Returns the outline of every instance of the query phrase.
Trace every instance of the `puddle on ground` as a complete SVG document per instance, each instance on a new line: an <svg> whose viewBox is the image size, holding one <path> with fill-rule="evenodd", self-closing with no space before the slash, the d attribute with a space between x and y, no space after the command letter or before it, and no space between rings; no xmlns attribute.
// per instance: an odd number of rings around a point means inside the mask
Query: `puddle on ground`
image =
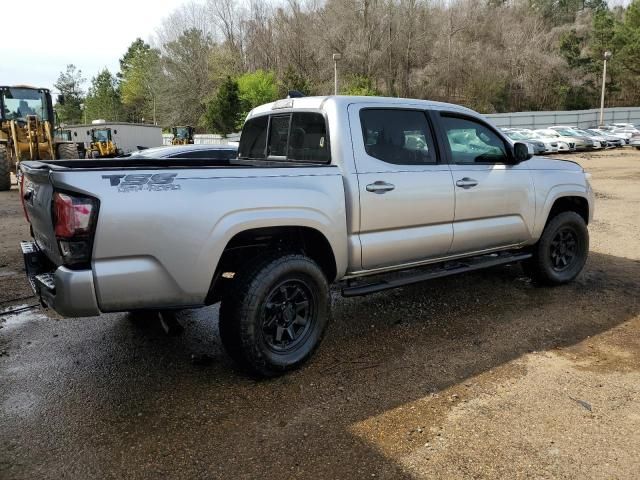
<svg viewBox="0 0 640 480"><path fill-rule="evenodd" d="M0 310L0 325L3 329L10 330L18 328L30 322L46 320L47 316L42 313L39 307L35 307L24 310L19 310L23 308L29 307L29 304L19 304ZM6 314L5 313L14 310L18 310L15 314Z"/></svg>
<svg viewBox="0 0 640 480"><path fill-rule="evenodd" d="M7 268L0 268L0 278L5 277L10 277L20 275L18 272L11 270Z"/></svg>

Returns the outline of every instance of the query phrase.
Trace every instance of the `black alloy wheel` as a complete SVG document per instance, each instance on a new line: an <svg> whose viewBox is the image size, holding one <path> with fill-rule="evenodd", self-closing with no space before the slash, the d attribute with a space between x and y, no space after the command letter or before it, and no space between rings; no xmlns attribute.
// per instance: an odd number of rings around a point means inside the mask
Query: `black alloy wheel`
<svg viewBox="0 0 640 480"><path fill-rule="evenodd" d="M576 261L577 257L578 241L576 231L570 226L566 226L560 229L559 229L550 244L550 255L553 269L557 271L562 271L570 268L572 263Z"/></svg>
<svg viewBox="0 0 640 480"><path fill-rule="evenodd" d="M305 340L315 321L316 299L306 282L299 280L287 280L276 286L272 290L263 306L262 319L262 332L263 338L268 348L277 353L285 352L295 348Z"/></svg>

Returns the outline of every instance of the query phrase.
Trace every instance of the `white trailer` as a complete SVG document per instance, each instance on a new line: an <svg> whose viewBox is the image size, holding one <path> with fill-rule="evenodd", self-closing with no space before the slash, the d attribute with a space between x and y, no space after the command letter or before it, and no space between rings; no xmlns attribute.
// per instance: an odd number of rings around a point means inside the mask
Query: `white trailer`
<svg viewBox="0 0 640 480"><path fill-rule="evenodd" d="M154 125L120 122L95 121L91 124L73 125L69 125L64 128L71 131L72 140L78 142L84 142L85 148L89 147L91 140L91 128L111 128L112 138L118 149L125 153L129 153L144 148L148 148L162 146L163 142L162 133L162 128Z"/></svg>

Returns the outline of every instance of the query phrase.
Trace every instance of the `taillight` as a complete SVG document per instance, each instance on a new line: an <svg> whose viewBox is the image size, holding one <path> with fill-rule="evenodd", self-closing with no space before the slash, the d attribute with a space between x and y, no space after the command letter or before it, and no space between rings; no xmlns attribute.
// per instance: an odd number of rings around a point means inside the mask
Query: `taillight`
<svg viewBox="0 0 640 480"><path fill-rule="evenodd" d="M53 196L53 219L55 235L58 242L60 252L66 265L74 265L90 261L94 226L97 212L97 201L92 198L59 192L55 192Z"/></svg>

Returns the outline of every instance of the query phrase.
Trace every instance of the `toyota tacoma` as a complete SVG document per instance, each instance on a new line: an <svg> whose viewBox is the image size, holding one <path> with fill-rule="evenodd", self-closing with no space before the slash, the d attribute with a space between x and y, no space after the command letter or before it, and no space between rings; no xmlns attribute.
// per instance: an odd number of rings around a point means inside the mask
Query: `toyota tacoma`
<svg viewBox="0 0 640 480"><path fill-rule="evenodd" d="M512 141L479 114L461 106L420 100L366 97L330 96L284 99L253 109L244 123L237 160L219 160L202 158L27 161L20 163L21 195L33 238L22 244L28 279L42 302L64 316L92 316L107 312L138 311L167 311L200 307L220 302L219 325L221 339L230 356L256 375L273 376L296 367L309 358L322 339L330 317L330 284L338 284L344 296L365 295L412 283L519 261L538 284L557 285L572 281L584 267L589 248L588 224L593 215L594 196L584 169L572 162L531 156L525 144Z"/></svg>

